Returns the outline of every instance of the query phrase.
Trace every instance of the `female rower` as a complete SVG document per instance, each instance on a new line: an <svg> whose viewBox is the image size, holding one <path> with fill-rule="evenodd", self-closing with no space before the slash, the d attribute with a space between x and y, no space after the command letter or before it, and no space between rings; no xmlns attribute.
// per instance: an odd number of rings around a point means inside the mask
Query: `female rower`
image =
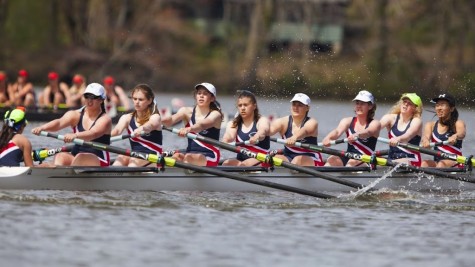
<svg viewBox="0 0 475 267"><path fill-rule="evenodd" d="M437 142L448 141L450 144L438 146L435 149L445 153L460 155L462 155L462 142L466 135L466 127L464 121L460 120L458 111L455 106L456 103L454 97L446 93L440 95L430 101L435 104L435 109L438 120L436 121L427 122L424 127L421 145L426 148L429 147L430 142ZM424 167L455 167L453 166L462 167L454 161L449 159L444 159L435 155L433 160L424 160L421 166Z"/></svg>
<svg viewBox="0 0 475 267"><path fill-rule="evenodd" d="M228 122L225 133L222 140L227 143L234 142L240 142L249 141L250 144L241 146L254 152L267 154L270 147L270 139L268 135L269 134L270 124L269 119L260 115L255 95L251 92L246 90L242 90L237 97L237 102L238 114L232 121ZM222 165L239 166L253 166L257 165L261 162L254 158L250 158L240 153L238 153L236 158L224 161Z"/></svg>
<svg viewBox="0 0 475 267"><path fill-rule="evenodd" d="M115 79L111 76L106 76L103 80L103 85L106 91L106 107L109 114L113 114L119 107L128 112L131 108L129 99L123 88L121 86L117 85Z"/></svg>
<svg viewBox="0 0 475 267"><path fill-rule="evenodd" d="M318 125L318 121L308 116L311 100L306 94L298 93L290 100L291 104L291 115L279 118L272 122L269 135L271 136L279 132L282 138L286 138L286 143L283 155L274 156L288 162L304 166L323 166L324 162L321 153L302 148L296 147L293 145L298 142L317 145Z"/></svg>
<svg viewBox="0 0 475 267"><path fill-rule="evenodd" d="M397 147L398 143L408 143L417 146L420 144L422 131L422 122L421 118L422 112L422 102L420 97L414 93L407 93L402 95L401 99L396 103L388 114L384 115L380 121L381 125L381 128L387 127L390 147L388 157L389 159L410 164L414 166L420 167L422 162L420 153L405 148Z"/></svg>
<svg viewBox="0 0 475 267"><path fill-rule="evenodd" d="M75 74L72 80L72 84L69 89L69 98L67 104L68 107L78 107L84 104L84 100L82 97L86 87L86 80L84 76L80 74Z"/></svg>
<svg viewBox="0 0 475 267"><path fill-rule="evenodd" d="M38 98L38 104L42 107L48 107L56 109L62 104L65 105L69 99L70 95L69 94L69 89L67 84L59 81L59 77L58 73L54 72L48 72L48 84L41 93Z"/></svg>
<svg viewBox="0 0 475 267"><path fill-rule="evenodd" d="M11 84L9 94L15 106L27 106L25 107L35 106L35 94L32 82L29 82L28 79L29 75L27 71L22 69L18 73L17 83Z"/></svg>
<svg viewBox="0 0 475 267"><path fill-rule="evenodd" d="M221 124L223 117L221 110L216 101L216 88L211 83L202 83L196 85L194 95L196 103L195 107L182 107L174 114L161 120L164 125L169 127L181 121L185 123L185 127L180 129L178 136L184 137L189 133L199 134L199 135L217 140L219 141ZM200 141L188 139L188 145L186 150L186 154L178 153L174 155L175 159L201 166L217 166L220 159L220 150L216 147Z"/></svg>
<svg viewBox="0 0 475 267"><path fill-rule="evenodd" d="M343 118L337 127L333 130L324 138L322 142L324 146L330 146L330 142L337 139L345 132L348 139L348 144L347 151L360 154L371 155L375 149L381 126L380 122L374 119L376 108L376 104L373 95L369 92L365 90L361 90L353 100L356 103L354 109L356 116ZM327 159L326 166L357 166L363 163L362 162L354 159L349 159L345 157L331 156Z"/></svg>
<svg viewBox="0 0 475 267"><path fill-rule="evenodd" d="M134 112L122 115L114 129L112 130L111 135L114 136L119 135L126 129L129 134L132 134L137 137L129 138L131 150L151 154L162 154L162 139L161 118L154 100L155 98L153 91L147 84L138 84L132 91L132 100L135 108ZM119 155L112 165L115 166L128 166L130 167L145 166L151 163L142 159L127 157L129 156ZM149 133L145 136L140 136L141 132Z"/></svg>
<svg viewBox="0 0 475 267"><path fill-rule="evenodd" d="M19 166L22 161L25 166L33 166L32 153L32 147L31 143L22 133L27 124L27 121L25 117L25 107L17 107L15 110L5 112L4 123L0 135L0 166Z"/></svg>
<svg viewBox="0 0 475 267"><path fill-rule="evenodd" d="M69 126L73 128L73 133L68 133L64 135L64 142L71 142L76 138L110 145L110 135L112 127L112 123L111 119L105 112L104 99L105 101L105 90L102 85L95 83L91 83L86 88L84 95L86 105L78 110L72 110L67 112L60 118L47 123L32 130L33 134L39 135L41 131L58 131ZM83 146L75 145L71 153L63 152L55 155L54 161L54 165L95 166L110 166L110 157L108 152Z"/></svg>
<svg viewBox="0 0 475 267"><path fill-rule="evenodd" d="M8 78L5 72L1 71L0 72L0 107L9 106L11 105L11 102L8 87Z"/></svg>

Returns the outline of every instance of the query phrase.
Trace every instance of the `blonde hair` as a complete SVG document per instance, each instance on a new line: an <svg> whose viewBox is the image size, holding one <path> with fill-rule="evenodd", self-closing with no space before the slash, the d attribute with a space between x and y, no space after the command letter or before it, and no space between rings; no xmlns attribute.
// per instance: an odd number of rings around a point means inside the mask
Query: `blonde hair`
<svg viewBox="0 0 475 267"><path fill-rule="evenodd" d="M404 97L397 101L395 105L390 109L389 114L395 114L399 115L401 112L401 107L405 98ZM423 109L422 104L420 106L416 106L416 108L412 117L415 118L421 118Z"/></svg>

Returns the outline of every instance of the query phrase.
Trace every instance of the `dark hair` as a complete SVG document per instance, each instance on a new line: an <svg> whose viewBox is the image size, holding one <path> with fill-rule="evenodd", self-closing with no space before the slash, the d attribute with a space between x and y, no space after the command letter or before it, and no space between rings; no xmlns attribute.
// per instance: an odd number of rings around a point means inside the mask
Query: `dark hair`
<svg viewBox="0 0 475 267"><path fill-rule="evenodd" d="M440 120L438 121L443 125L445 125L449 127L449 132L456 133L456 125L455 125L459 117L459 113L455 106L450 106L454 108L454 109L450 114L450 118L444 121Z"/></svg>
<svg viewBox="0 0 475 267"><path fill-rule="evenodd" d="M160 114L154 100L155 98L153 91L149 85L145 84L139 84L134 87L134 88L131 93L131 97L135 92L139 91L143 92L148 100L152 100L151 104L148 107L145 113L145 116L141 118L137 118L137 122L141 124L143 124L147 122L150 118L152 114ZM135 117L137 115L137 111L134 111L131 115Z"/></svg>
<svg viewBox="0 0 475 267"><path fill-rule="evenodd" d="M377 107L376 103L372 103L373 107L372 109L368 111L367 120L369 121L373 120L376 112Z"/></svg>
<svg viewBox="0 0 475 267"><path fill-rule="evenodd" d="M9 142L13 137L16 134L22 130L26 125L27 124L24 124L20 127L18 131L11 127L10 127L5 123L4 122L0 135L0 149L4 148Z"/></svg>
<svg viewBox="0 0 475 267"><path fill-rule="evenodd" d="M257 122L261 116L261 115L258 108L257 101L255 95L251 92L247 90L238 90L237 100L241 99L242 98L249 98L251 99L251 103L256 105L256 108L254 112L254 119L253 117L254 122ZM242 116L238 113L238 114L233 120L232 124L232 128L235 128L243 122Z"/></svg>

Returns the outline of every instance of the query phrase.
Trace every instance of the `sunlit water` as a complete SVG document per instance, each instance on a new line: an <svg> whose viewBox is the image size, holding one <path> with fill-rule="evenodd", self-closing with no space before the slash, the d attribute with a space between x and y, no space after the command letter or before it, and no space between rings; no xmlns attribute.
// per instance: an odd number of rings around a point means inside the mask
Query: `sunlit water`
<svg viewBox="0 0 475 267"><path fill-rule="evenodd" d="M380 190L376 192L355 194L341 193L337 199L325 200L284 192L226 193L210 192L140 192L118 191L93 192L55 191L0 191L0 266L299 266L473 266L473 252L475 248L475 192L460 192L444 193ZM319 120L321 137L335 127L341 117L352 114L351 103L325 103L315 99L311 114ZM286 115L289 107L287 98L259 102L263 114ZM469 134L464 149L465 154L473 153L473 131L468 111L462 111L461 117L466 120ZM57 140L29 135L34 147L57 147L62 144ZM183 148L185 142L166 132L164 148ZM233 99L221 98L221 103L227 112L233 112ZM166 104L172 96L165 96L157 100L159 104ZM378 117L386 112L389 106L380 105ZM116 144L125 148L127 142L121 141ZM191 104L191 95L184 100ZM425 120L432 115L425 111ZM28 130L38 124L30 123Z"/></svg>

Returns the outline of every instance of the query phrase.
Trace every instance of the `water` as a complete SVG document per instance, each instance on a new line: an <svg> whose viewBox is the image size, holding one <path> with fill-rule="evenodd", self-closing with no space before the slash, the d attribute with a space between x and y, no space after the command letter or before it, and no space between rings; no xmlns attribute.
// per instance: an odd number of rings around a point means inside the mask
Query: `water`
<svg viewBox="0 0 475 267"><path fill-rule="evenodd" d="M475 192L439 193L383 190L360 195L342 194L337 199L323 200L286 192L227 193L211 192L139 192L117 191L85 192L63 191L4 191L0 192L0 266L263 266L429 266L472 266L475 247ZM317 100L310 113L319 120L321 137L329 132L343 116L352 114L351 103L325 103ZM287 114L289 106L288 100L275 99L259 102L263 114ZM462 110L460 115L467 123L468 135L463 152L468 155L474 143L469 112ZM29 135L34 147L57 147L62 144L57 140ZM164 141L166 148L183 148L185 143L167 132ZM232 113L233 99L220 98L221 104ZM157 100L162 106L172 98L166 95ZM384 114L390 106L380 105L377 116ZM116 145L125 147L128 143L121 141ZM183 99L191 104L191 95ZM28 129L37 125L31 122ZM425 120L431 115L425 112Z"/></svg>

